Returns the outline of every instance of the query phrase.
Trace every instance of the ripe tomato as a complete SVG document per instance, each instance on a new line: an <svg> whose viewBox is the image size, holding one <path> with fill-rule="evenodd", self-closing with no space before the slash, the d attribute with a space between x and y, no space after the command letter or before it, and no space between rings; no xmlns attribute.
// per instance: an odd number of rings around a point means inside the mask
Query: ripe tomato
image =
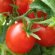
<svg viewBox="0 0 55 55"><path fill-rule="evenodd" d="M36 14L38 18L44 17L42 18L46 19L47 17L47 13L45 13L42 11L37 11ZM35 16L34 12L32 12L26 16L28 16L28 17L32 19L36 17Z"/></svg>
<svg viewBox="0 0 55 55"><path fill-rule="evenodd" d="M12 0L0 0L0 13L5 12L10 12L11 14L12 10L12 6L11 8L10 4L13 4Z"/></svg>
<svg viewBox="0 0 55 55"><path fill-rule="evenodd" d="M30 19L36 18L35 17L35 16L34 12L31 12L31 13L27 15Z"/></svg>
<svg viewBox="0 0 55 55"><path fill-rule="evenodd" d="M24 14L29 8L29 1L27 0L16 0L15 3L17 5L18 9L19 10L17 10L20 15Z"/></svg>
<svg viewBox="0 0 55 55"><path fill-rule="evenodd" d="M22 53L22 54L27 52L30 51L33 47L36 41L35 38L31 37L33 36L28 37L27 33L23 30L23 25L24 27L23 23L17 23L15 24L14 24L8 28L6 35L6 43L8 48L12 51L16 53Z"/></svg>
<svg viewBox="0 0 55 55"><path fill-rule="evenodd" d="M47 13L45 13L42 11L37 11L37 17L39 18L44 17L45 20L47 17Z"/></svg>
<svg viewBox="0 0 55 55"><path fill-rule="evenodd" d="M42 39L40 40L36 40L36 43L41 44L39 45L47 47L55 45L55 30L52 28L45 26L37 24L34 24L32 28L39 28L37 27L42 28L38 31L34 33L36 34Z"/></svg>

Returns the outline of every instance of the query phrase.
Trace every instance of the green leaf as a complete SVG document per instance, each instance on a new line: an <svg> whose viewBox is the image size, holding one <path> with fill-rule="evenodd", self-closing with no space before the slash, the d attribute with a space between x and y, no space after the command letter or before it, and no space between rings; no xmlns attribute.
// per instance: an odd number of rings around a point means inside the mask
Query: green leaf
<svg viewBox="0 0 55 55"><path fill-rule="evenodd" d="M6 27L6 23L5 25L6 21L6 17L2 14L0 14L0 43L4 41L5 37Z"/></svg>
<svg viewBox="0 0 55 55"><path fill-rule="evenodd" d="M3 30L3 26L4 26L6 21L6 17L2 14L0 14L0 38L3 31L1 30Z"/></svg>
<svg viewBox="0 0 55 55"><path fill-rule="evenodd" d="M6 23L2 28L1 31L2 29L2 34L0 36L0 43L1 43L5 40L5 36L7 28L7 27Z"/></svg>
<svg viewBox="0 0 55 55"><path fill-rule="evenodd" d="M46 48L48 47L44 47L40 48L42 49L42 55L55 55L55 46L51 46L53 47L50 47Z"/></svg>
<svg viewBox="0 0 55 55"><path fill-rule="evenodd" d="M6 21L6 17L4 16L2 15L4 14L0 14L0 25L4 25Z"/></svg>
<svg viewBox="0 0 55 55"><path fill-rule="evenodd" d="M55 14L55 0L42 0L42 2L43 2L49 6Z"/></svg>
<svg viewBox="0 0 55 55"><path fill-rule="evenodd" d="M0 35L1 37L3 27L0 25Z"/></svg>
<svg viewBox="0 0 55 55"><path fill-rule="evenodd" d="M41 55L41 53L40 46L36 44L31 51L23 55Z"/></svg>

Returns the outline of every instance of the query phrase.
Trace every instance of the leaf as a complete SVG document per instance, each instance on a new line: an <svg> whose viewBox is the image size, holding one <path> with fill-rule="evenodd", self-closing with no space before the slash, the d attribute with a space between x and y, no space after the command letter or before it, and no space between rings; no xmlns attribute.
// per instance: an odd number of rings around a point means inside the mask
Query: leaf
<svg viewBox="0 0 55 55"><path fill-rule="evenodd" d="M0 43L4 41L5 37L6 27L7 29L6 20L6 16L4 16L4 15L0 13Z"/></svg>
<svg viewBox="0 0 55 55"><path fill-rule="evenodd" d="M36 44L31 51L23 55L41 55L41 53L40 46Z"/></svg>
<svg viewBox="0 0 55 55"><path fill-rule="evenodd" d="M5 24L2 29L2 34L0 36L0 43L1 43L5 40L5 36L7 27L7 25Z"/></svg>
<svg viewBox="0 0 55 55"><path fill-rule="evenodd" d="M43 2L49 6L55 14L55 0L42 0L42 2Z"/></svg>
<svg viewBox="0 0 55 55"><path fill-rule="evenodd" d="M55 55L55 46L53 46L51 47L46 48L48 47L42 47L42 55Z"/></svg>
<svg viewBox="0 0 55 55"><path fill-rule="evenodd" d="M6 55L13 55L8 51L7 50Z"/></svg>
<svg viewBox="0 0 55 55"><path fill-rule="evenodd" d="M0 25L0 35L1 37L3 27Z"/></svg>
<svg viewBox="0 0 55 55"><path fill-rule="evenodd" d="M4 25L6 21L6 17L1 14L0 15L0 25Z"/></svg>

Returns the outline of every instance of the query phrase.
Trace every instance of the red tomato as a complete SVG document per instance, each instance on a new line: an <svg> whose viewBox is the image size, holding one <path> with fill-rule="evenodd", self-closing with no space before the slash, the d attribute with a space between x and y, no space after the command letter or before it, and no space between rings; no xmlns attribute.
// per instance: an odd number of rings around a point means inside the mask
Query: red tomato
<svg viewBox="0 0 55 55"><path fill-rule="evenodd" d="M55 45L55 30L52 28L45 26L37 24L34 24L32 28L39 28L37 27L42 28L38 31L34 33L36 34L42 39L40 40L36 40L36 43L41 44L39 45L47 47Z"/></svg>
<svg viewBox="0 0 55 55"><path fill-rule="evenodd" d="M34 12L31 12L31 13L27 15L30 19L31 19L35 18Z"/></svg>
<svg viewBox="0 0 55 55"><path fill-rule="evenodd" d="M17 5L18 9L19 10L17 10L20 15L24 14L29 8L29 1L27 0L16 0L15 3Z"/></svg>
<svg viewBox="0 0 55 55"><path fill-rule="evenodd" d="M44 17L45 20L47 17L47 13L45 13L42 11L37 11L37 17L39 18Z"/></svg>
<svg viewBox="0 0 55 55"><path fill-rule="evenodd" d="M36 14L38 18L44 17L42 18L46 19L47 17L47 13L45 13L42 11L37 11ZM35 19L35 15L34 12L32 12L26 16L28 16L28 17L33 19L34 17Z"/></svg>
<svg viewBox="0 0 55 55"><path fill-rule="evenodd" d="M11 14L12 10L12 6L11 8L10 4L13 4L12 0L0 0L0 13L5 12L10 12Z"/></svg>
<svg viewBox="0 0 55 55"><path fill-rule="evenodd" d="M35 38L34 38L31 36L28 37L27 33L23 30L23 25L24 27L23 23L18 23L14 24L8 28L6 35L6 43L9 49L14 52L17 53L22 53L22 54L30 51L33 47L36 41Z"/></svg>

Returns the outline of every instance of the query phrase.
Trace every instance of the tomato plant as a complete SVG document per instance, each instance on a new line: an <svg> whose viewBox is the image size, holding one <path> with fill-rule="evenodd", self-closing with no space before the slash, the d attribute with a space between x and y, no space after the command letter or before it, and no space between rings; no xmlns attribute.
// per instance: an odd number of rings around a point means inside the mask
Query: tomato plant
<svg viewBox="0 0 55 55"><path fill-rule="evenodd" d="M31 36L28 37L27 33L23 30L23 23L17 23L19 24L14 24L8 28L6 35L6 43L9 49L16 53L25 53L30 51L33 47L35 43L35 38L34 38Z"/></svg>
<svg viewBox="0 0 55 55"><path fill-rule="evenodd" d="M28 55L55 55L55 0L0 0L0 55L21 55L19 54L23 55L21 54ZM4 14L7 16L2 15Z"/></svg>

